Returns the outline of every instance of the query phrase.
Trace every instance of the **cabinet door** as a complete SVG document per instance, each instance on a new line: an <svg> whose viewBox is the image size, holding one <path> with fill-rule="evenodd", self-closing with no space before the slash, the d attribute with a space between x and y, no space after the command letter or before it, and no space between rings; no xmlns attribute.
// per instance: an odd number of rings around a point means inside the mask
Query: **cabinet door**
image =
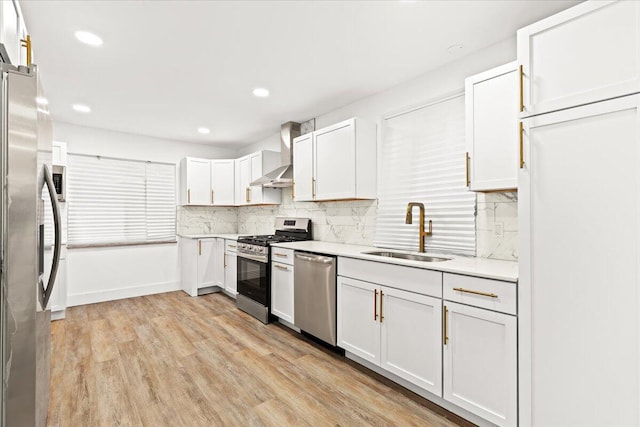
<svg viewBox="0 0 640 427"><path fill-rule="evenodd" d="M469 166L470 189L474 191L485 191L511 189L517 188L518 150L518 66L513 62L466 79L465 101L466 105L466 140L470 158Z"/></svg>
<svg viewBox="0 0 640 427"><path fill-rule="evenodd" d="M614 2L586 2L536 23L518 31L518 60L523 66L524 98L525 114L533 115L634 93L640 91L640 1L618 1Z"/></svg>
<svg viewBox="0 0 640 427"><path fill-rule="evenodd" d="M337 293L337 340L338 346L376 365L380 365L380 327L378 305L380 290L376 285L370 283L338 276Z"/></svg>
<svg viewBox="0 0 640 427"><path fill-rule="evenodd" d="M236 296L237 292L237 254L232 252L225 252L225 268L224 272L225 276L224 281L224 290L231 295Z"/></svg>
<svg viewBox="0 0 640 427"><path fill-rule="evenodd" d="M276 262L272 262L271 281L272 290L271 291L271 312L276 316L290 323L294 324L294 267L292 266Z"/></svg>
<svg viewBox="0 0 640 427"><path fill-rule="evenodd" d="M250 176L249 183L259 178L263 175L263 166L262 159L263 161L262 153L261 152L250 155ZM249 186L249 204L259 204L263 203L262 190L262 186Z"/></svg>
<svg viewBox="0 0 640 427"><path fill-rule="evenodd" d="M251 162L249 156L246 156L237 160L236 169L236 194L235 201L237 205L247 205L249 202L249 194L250 188L249 186L251 174Z"/></svg>
<svg viewBox="0 0 640 427"><path fill-rule="evenodd" d="M200 288L212 286L216 285L216 267L215 263L216 239L198 239L197 278L197 287Z"/></svg>
<svg viewBox="0 0 640 427"><path fill-rule="evenodd" d="M381 367L401 377L438 396L442 396L442 300L422 295L390 288L382 287L380 296L381 336Z"/></svg>
<svg viewBox="0 0 640 427"><path fill-rule="evenodd" d="M294 139L293 143L294 163L293 161L294 200L299 201L309 201L313 200L312 192L313 168L313 134L310 133Z"/></svg>
<svg viewBox="0 0 640 427"><path fill-rule="evenodd" d="M520 252L518 310L519 314L521 425L608 426L640 425L640 341L640 300L638 272L640 226L640 94L530 118L525 121L525 168L520 175L519 204L519 234L522 229Z"/></svg>
<svg viewBox="0 0 640 427"><path fill-rule="evenodd" d="M192 205L211 205L211 169L209 160L203 159L187 158L186 164L187 170L187 204Z"/></svg>
<svg viewBox="0 0 640 427"><path fill-rule="evenodd" d="M499 426L517 426L517 326L515 317L486 310L444 301L446 322L444 330L445 337L444 354L444 399L449 401Z"/></svg>
<svg viewBox="0 0 640 427"><path fill-rule="evenodd" d="M353 119L315 133L314 151L315 167L315 200L327 200L349 198L355 197L356 174L355 169L355 127Z"/></svg>
<svg viewBox="0 0 640 427"><path fill-rule="evenodd" d="M232 159L227 159L223 160L211 160L211 181L212 201L214 205L234 205L235 181L235 169L234 165L235 161Z"/></svg>
<svg viewBox="0 0 640 427"><path fill-rule="evenodd" d="M220 287L221 289L225 289L225 281L224 283L225 275L224 269L225 259L225 240L221 238L217 238L215 243L214 264L214 269L215 285Z"/></svg>
<svg viewBox="0 0 640 427"><path fill-rule="evenodd" d="M1 42L5 45L6 50L13 65L25 65L24 63L20 62L22 57L21 50L21 46L19 30L19 16L15 5L13 1L9 0L10 1L1 1L0 8L2 21L1 22L2 26L1 30L2 38Z"/></svg>

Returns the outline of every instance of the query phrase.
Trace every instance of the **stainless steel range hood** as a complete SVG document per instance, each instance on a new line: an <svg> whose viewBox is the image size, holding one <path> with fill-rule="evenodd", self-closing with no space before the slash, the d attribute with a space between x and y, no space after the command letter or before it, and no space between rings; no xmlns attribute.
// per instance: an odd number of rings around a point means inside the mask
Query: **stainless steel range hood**
<svg viewBox="0 0 640 427"><path fill-rule="evenodd" d="M281 130L280 134L281 140L281 161L282 165L250 183L251 186L260 186L274 188L291 187L293 180L293 148L292 143L293 139L300 135L300 123L288 122L280 126Z"/></svg>

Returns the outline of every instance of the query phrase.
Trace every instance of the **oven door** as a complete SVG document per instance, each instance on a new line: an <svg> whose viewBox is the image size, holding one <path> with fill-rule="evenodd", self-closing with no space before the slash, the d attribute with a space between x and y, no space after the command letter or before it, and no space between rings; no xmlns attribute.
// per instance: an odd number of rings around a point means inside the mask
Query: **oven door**
<svg viewBox="0 0 640 427"><path fill-rule="evenodd" d="M263 305L268 307L269 295L269 286L270 272L267 263L255 260L250 258L246 258L243 254L238 253L237 260L237 290L239 294L246 296Z"/></svg>

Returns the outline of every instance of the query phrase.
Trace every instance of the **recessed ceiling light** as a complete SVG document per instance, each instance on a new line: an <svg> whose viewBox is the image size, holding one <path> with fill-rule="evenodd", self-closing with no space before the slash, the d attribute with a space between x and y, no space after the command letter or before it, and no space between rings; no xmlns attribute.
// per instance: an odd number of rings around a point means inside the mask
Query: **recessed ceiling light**
<svg viewBox="0 0 640 427"><path fill-rule="evenodd" d="M269 95L269 90L265 88L255 88L253 91L253 95L257 97L268 97Z"/></svg>
<svg viewBox="0 0 640 427"><path fill-rule="evenodd" d="M37 104L42 105L48 105L48 100L44 97L36 97L36 100Z"/></svg>
<svg viewBox="0 0 640 427"><path fill-rule="evenodd" d="M80 41L86 44L93 46L100 46L103 44L103 40L98 36L92 33L85 31L75 31L74 36Z"/></svg>
<svg viewBox="0 0 640 427"><path fill-rule="evenodd" d="M89 106L81 104L73 104L72 107L75 111L83 113L88 113L92 110L91 109Z"/></svg>
<svg viewBox="0 0 640 427"><path fill-rule="evenodd" d="M463 46L460 44L456 44L449 46L447 49L447 53L449 54L453 54L457 53L463 49Z"/></svg>
<svg viewBox="0 0 640 427"><path fill-rule="evenodd" d="M201 134L208 134L210 133L210 129L205 127L200 127L196 130Z"/></svg>

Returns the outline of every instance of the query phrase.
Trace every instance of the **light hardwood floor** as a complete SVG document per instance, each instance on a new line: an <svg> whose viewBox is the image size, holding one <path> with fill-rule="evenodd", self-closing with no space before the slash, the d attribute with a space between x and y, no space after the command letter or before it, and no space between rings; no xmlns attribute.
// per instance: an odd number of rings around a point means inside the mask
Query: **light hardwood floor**
<svg viewBox="0 0 640 427"><path fill-rule="evenodd" d="M180 291L156 295L69 308L66 319L52 322L51 387L48 426L281 426L393 426L448 426L469 424L412 393L277 324L264 325L235 308L235 302L221 293L192 298Z"/></svg>

